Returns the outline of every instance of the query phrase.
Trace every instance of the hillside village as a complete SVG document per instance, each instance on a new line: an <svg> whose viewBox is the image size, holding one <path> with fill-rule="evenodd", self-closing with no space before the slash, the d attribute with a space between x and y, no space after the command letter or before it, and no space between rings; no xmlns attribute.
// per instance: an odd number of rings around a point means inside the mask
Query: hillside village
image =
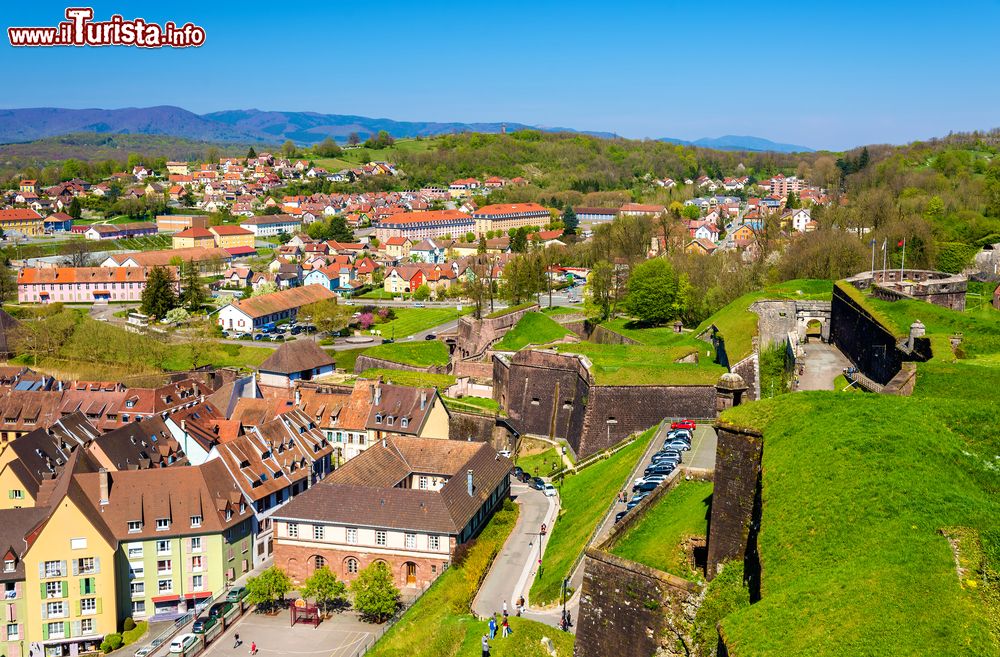
<svg viewBox="0 0 1000 657"><path fill-rule="evenodd" d="M254 640L268 650L297 654L298 616L359 640L323 638L322 649L377 655L430 654L428 646L477 646L488 619L510 620L509 654L607 656L885 653L881 637L858 649L838 621L854 617L880 637L879 597L911 613L931 613L932 600L913 600L910 569L872 595L862 559L892 560L886 545L870 545L833 518L818 531L797 514L835 508L856 522L868 511L843 498L862 497L934 577L933 590L967 611L944 619L946 640L920 633L896 640L907 655L919 639L937 654L998 653L995 627L995 470L984 466L964 490L973 511L956 510L945 487L919 490L942 508L893 510L858 493L901 460L907 464L889 484L903 497L915 495L922 443L910 446L892 419L900 413L939 437L950 453L991 462L996 440L960 420L987 412L997 350L996 249L988 243L957 272L912 265L915 237L894 247L874 226L830 226L829 217L850 208L851 194L787 172L679 178L643 175L641 195L578 194L587 204L541 195L531 178L483 173L408 190L406 168L383 160L331 171L311 155L283 157L250 151L246 157L132 166L98 181L74 177L49 187L19 176L4 193L0 218L8 276L0 328L0 490L7 614L6 655L221 653L261 617L282 620ZM812 421L789 421L811 416L834 434L838 422L894 442L896 455L868 454L860 467L811 438ZM809 251L812 238L824 248L854 240L842 277L783 277L783 263ZM831 651L815 650L808 622L783 626L785 595L828 595L823 611ZM857 597L830 591L839 576L824 556L840 544ZM813 587L798 592L784 562L817 574ZM812 461L829 462L839 475L825 487L813 482ZM890 520L898 511L922 535L916 548ZM974 373L979 381L959 403L956 383ZM791 493L782 473L795 472L804 497ZM767 626L774 645L763 646L754 625ZM873 425L856 427L858 408Z"/></svg>

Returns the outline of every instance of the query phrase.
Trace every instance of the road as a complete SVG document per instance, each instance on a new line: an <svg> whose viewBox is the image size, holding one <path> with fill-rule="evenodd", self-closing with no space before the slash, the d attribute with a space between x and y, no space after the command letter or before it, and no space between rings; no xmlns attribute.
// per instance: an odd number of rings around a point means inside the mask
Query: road
<svg viewBox="0 0 1000 657"><path fill-rule="evenodd" d="M797 390L834 390L834 379L843 372L844 368L850 367L851 363L840 351L837 347L831 344L819 342L810 342L802 346L804 356L797 362L803 366L803 372L798 377L798 385Z"/></svg>
<svg viewBox="0 0 1000 657"><path fill-rule="evenodd" d="M517 481L513 481L511 488L515 503L521 506L517 522L500 553L496 558L473 603L473 612L484 617L502 610L503 602L507 601L509 613L514 615L516 599L523 594L528 599L528 591L536 573L540 557L539 546L539 531L542 524L551 527L558 510L558 499L546 497L543 493ZM541 613L528 611L524 616L556 625L559 618L557 613ZM543 537L540 553L543 555L546 542Z"/></svg>

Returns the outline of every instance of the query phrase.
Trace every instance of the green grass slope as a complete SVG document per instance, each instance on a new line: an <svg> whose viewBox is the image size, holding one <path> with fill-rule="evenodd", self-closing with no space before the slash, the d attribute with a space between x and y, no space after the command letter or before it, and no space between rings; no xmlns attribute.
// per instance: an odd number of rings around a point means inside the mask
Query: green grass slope
<svg viewBox="0 0 1000 657"><path fill-rule="evenodd" d="M995 430L995 405L972 394L965 399L915 398L812 392L784 396L731 409L722 420L761 429L765 434L762 524L758 541L763 571L761 601L724 617L721 626L733 656L756 655L1000 655L998 584L1000 575L1000 433ZM959 578L952 549L942 531L964 527L960 553L968 570ZM968 389L984 385L967 379Z"/></svg>
<svg viewBox="0 0 1000 657"><path fill-rule="evenodd" d="M366 350L364 354L371 357L419 367L444 366L449 363L449 353L447 345L437 339L430 341L404 342L389 343L377 345Z"/></svg>
<svg viewBox="0 0 1000 657"><path fill-rule="evenodd" d="M495 351L517 351L531 344L544 344L556 341L567 335L570 331L540 312L529 312L524 315L511 330L506 333L501 341L494 346Z"/></svg>
<svg viewBox="0 0 1000 657"><path fill-rule="evenodd" d="M702 574L690 564L681 544L683 540L691 536L706 537L713 484L709 482L692 480L679 482L674 489L664 494L633 527L617 538L610 551L616 555L692 581L703 581Z"/></svg>

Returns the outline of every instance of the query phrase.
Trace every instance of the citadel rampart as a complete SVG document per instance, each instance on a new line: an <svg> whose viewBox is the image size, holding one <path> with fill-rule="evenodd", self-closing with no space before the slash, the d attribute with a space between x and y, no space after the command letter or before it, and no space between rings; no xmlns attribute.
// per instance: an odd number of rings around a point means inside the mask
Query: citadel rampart
<svg viewBox="0 0 1000 657"><path fill-rule="evenodd" d="M889 269L863 272L844 280L862 290L874 287L874 294L890 301L902 298L910 298L961 311L965 310L968 279L965 275L929 270L905 269Z"/></svg>
<svg viewBox="0 0 1000 657"><path fill-rule="evenodd" d="M509 357L499 354L494 356L494 397L521 433L540 435L567 440L575 452L582 458L612 446L633 433L644 430L667 417L715 417L717 392L714 385L675 386L665 385L637 386L596 386L588 369L590 364L584 356L541 350L523 350Z"/></svg>
<svg viewBox="0 0 1000 657"><path fill-rule="evenodd" d="M483 355L490 346L501 339L526 313L539 310L537 305L533 305L493 318L476 319L467 315L459 318L456 332L453 337L449 337L446 341L452 349L454 357L458 359L467 359L476 358Z"/></svg>

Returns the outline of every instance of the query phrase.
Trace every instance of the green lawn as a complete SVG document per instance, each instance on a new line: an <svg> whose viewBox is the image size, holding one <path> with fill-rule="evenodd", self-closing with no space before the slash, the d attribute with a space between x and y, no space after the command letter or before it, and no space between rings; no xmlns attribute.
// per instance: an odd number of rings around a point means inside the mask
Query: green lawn
<svg viewBox="0 0 1000 657"><path fill-rule="evenodd" d="M543 558L542 575L535 580L531 588L531 604L548 604L556 601L560 595L562 580L570 575L570 570L595 528L615 497L627 484L627 479L656 432L656 427L651 427L636 440L607 459L598 462L574 474L566 476L560 485L561 508L559 517L551 531Z"/></svg>
<svg viewBox="0 0 1000 657"><path fill-rule="evenodd" d="M388 300L394 299L398 297L401 297L405 299L410 297L410 294L395 294L387 292L382 288L377 288L353 298L365 299Z"/></svg>
<svg viewBox="0 0 1000 657"><path fill-rule="evenodd" d="M757 335L757 315L747 309L757 300L768 299L829 300L832 295L833 282L828 280L796 279L744 295L728 304L701 323L694 333L700 333L713 324L718 328L725 341L727 353L730 363L734 364L752 353L752 338Z"/></svg>
<svg viewBox="0 0 1000 657"><path fill-rule="evenodd" d="M556 306L546 307L548 306L541 308L541 312L549 316L573 314L582 314L584 310L582 306ZM543 298L543 304L546 302Z"/></svg>
<svg viewBox="0 0 1000 657"><path fill-rule="evenodd" d="M327 350L335 360L336 368L341 369L347 372L353 372L355 363L358 356L367 351L371 347L363 347L355 349L343 350L338 351L330 349Z"/></svg>
<svg viewBox="0 0 1000 657"><path fill-rule="evenodd" d="M511 330L506 333L501 341L494 346L495 351L517 351L531 344L537 345L546 344L560 339L571 332L544 314L537 312L529 312L524 315Z"/></svg>
<svg viewBox="0 0 1000 657"><path fill-rule="evenodd" d="M444 390L455 384L456 380L454 376L446 374L433 374L425 372L419 372L388 369L367 369L360 376L364 378L371 379L381 376L384 381L399 385L415 387L435 387L440 390Z"/></svg>
<svg viewBox="0 0 1000 657"><path fill-rule="evenodd" d="M721 625L733 654L765 656L803 655L931 655L943 657L1000 654L1000 472L1000 432L996 432L996 379L964 378L965 396L945 398L927 394L913 398L877 395L842 395L831 392L796 393L738 407L722 415L722 420L764 431L762 521L758 542L763 574L760 601L723 617ZM957 550L960 563L967 569L959 579L952 547L944 534L960 537ZM944 364L936 364L917 385L931 384Z"/></svg>
<svg viewBox="0 0 1000 657"><path fill-rule="evenodd" d="M705 538L707 534L709 511L713 486L711 482L692 480L679 482L674 489L662 495L637 523L617 539L610 550L614 554L692 581L703 581L703 575L692 566L682 547L682 541L693 536Z"/></svg>
<svg viewBox="0 0 1000 657"><path fill-rule="evenodd" d="M440 366L446 366L450 360L448 347L441 340L431 340L433 341L399 342L377 345L366 350L364 355L419 367Z"/></svg>
<svg viewBox="0 0 1000 657"><path fill-rule="evenodd" d="M492 561L513 529L517 516L517 506L507 501L504 509L496 514L473 544L463 564L449 567L429 589L376 644L368 654L373 657L476 657L480 655L480 638L486 631L486 622L475 619L469 612L471 602ZM510 621L513 633L505 639L498 637L490 643L492 655L499 657L547 657L540 644L540 637L547 636L553 640L561 657L571 657L573 637L541 623L511 616Z"/></svg>
<svg viewBox="0 0 1000 657"><path fill-rule="evenodd" d="M537 304L533 302L526 302L517 305L497 310L482 317L485 319L492 319L497 318L529 308Z"/></svg>
<svg viewBox="0 0 1000 657"><path fill-rule="evenodd" d="M706 355L705 351L711 352L711 346L700 343L704 349L699 355L699 363L678 363L673 361L697 352L699 347L692 345L683 345L667 347L639 345L610 345L582 342L553 346L558 352L583 354L593 363L591 371L598 385L700 385L715 384L726 369L712 362L711 355Z"/></svg>
<svg viewBox="0 0 1000 657"><path fill-rule="evenodd" d="M551 476L563 469L563 464L556 447L551 447L545 451L525 456L517 456L516 465L520 466L524 471L533 476ZM555 469L552 468L555 463Z"/></svg>
<svg viewBox="0 0 1000 657"><path fill-rule="evenodd" d="M468 396L460 398L456 398L444 396L443 399L450 408L461 411L495 413L500 412L499 403L491 398Z"/></svg>
<svg viewBox="0 0 1000 657"><path fill-rule="evenodd" d="M398 340L406 337L435 327L457 319L460 314L468 314L473 308L465 308L460 313L453 308L395 308L396 319L383 323L375 325L371 328L380 330L382 337Z"/></svg>
<svg viewBox="0 0 1000 657"><path fill-rule="evenodd" d="M219 367L255 368L274 352L273 349L248 345L239 345L224 343L218 343L205 355L199 355L197 366L208 364ZM192 350L187 346L182 344L168 346L164 359L158 364L164 369L170 371L182 371L192 369L194 366Z"/></svg>

